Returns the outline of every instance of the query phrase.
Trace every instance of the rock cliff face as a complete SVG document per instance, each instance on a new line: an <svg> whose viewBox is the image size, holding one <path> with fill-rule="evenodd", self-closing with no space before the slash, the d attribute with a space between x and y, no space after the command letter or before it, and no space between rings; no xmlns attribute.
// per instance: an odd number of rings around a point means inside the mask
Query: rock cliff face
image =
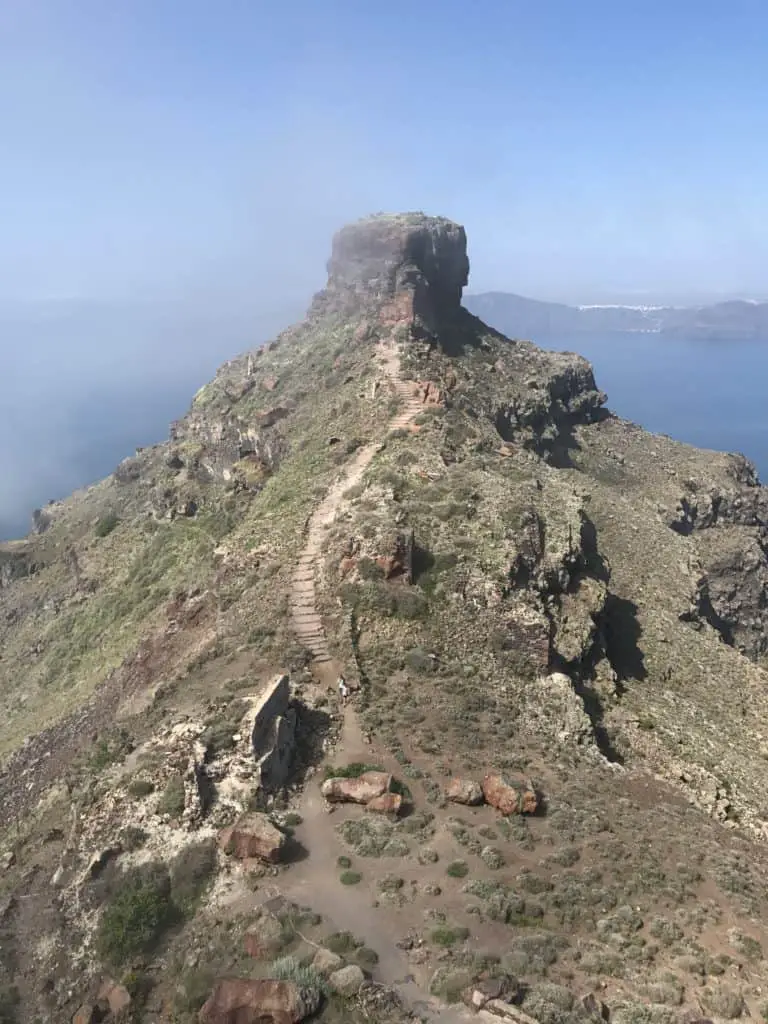
<svg viewBox="0 0 768 1024"><path fill-rule="evenodd" d="M768 641L768 500L747 460L654 437L611 414L586 360L501 336L462 308L469 267L464 229L442 218L408 214L376 217L343 228L333 240L327 288L314 298L306 319L262 349L233 359L198 393L166 443L138 451L107 480L39 514L29 539L0 546L0 860L3 871L0 1019L112 1019L100 993L117 990L136 1019L194 1022L202 1005L218 1012L223 980L247 981L255 1013L284 972L319 995L317 978L284 956L314 956L356 976L375 961L376 982L321 1008L341 1024L366 1016L400 1024L408 1015L387 985L409 990L421 1005L489 986L516 994L511 1019L588 1024L597 1002L573 998L598 986L616 1024L673 1024L692 1012L726 1018L762 1014L768 911L764 842L768 837L768 676L763 668ZM323 805L372 786L380 793L327 815ZM505 779L515 779L516 813L496 796ZM353 694L342 707L334 683L343 672Z"/></svg>
<svg viewBox="0 0 768 1024"><path fill-rule="evenodd" d="M382 215L344 227L333 239L332 254L328 264L328 282L325 291L314 298L312 313L359 310L362 305L376 304L382 306L381 315L411 328L432 331L444 320L456 314L469 273L465 229L450 221L440 218L428 218L420 213L394 216Z"/></svg>

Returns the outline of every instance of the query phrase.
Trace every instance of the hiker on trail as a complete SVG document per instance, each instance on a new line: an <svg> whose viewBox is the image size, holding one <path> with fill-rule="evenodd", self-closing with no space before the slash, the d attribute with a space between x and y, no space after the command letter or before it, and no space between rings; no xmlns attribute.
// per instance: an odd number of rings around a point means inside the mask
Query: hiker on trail
<svg viewBox="0 0 768 1024"><path fill-rule="evenodd" d="M348 688L343 675L340 675L338 681L338 687L340 698L342 703L345 703L348 695Z"/></svg>

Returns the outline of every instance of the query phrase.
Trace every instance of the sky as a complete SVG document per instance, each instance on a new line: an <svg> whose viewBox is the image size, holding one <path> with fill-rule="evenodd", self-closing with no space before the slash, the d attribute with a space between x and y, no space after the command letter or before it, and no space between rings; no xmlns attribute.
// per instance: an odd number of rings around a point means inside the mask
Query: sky
<svg viewBox="0 0 768 1024"><path fill-rule="evenodd" d="M0 514L40 494L44 483L69 490L72 478L107 469L87 461L96 450L115 451L96 424L146 444L224 359L290 321L324 280L331 234L344 222L380 210L420 209L462 221L469 235L472 290L506 290L563 301L702 301L733 296L768 297L764 269L768 262L768 69L768 4L746 0L646 0L641 4L579 0L390 0L386 5L340 0L0 0L0 354L14 415L0 402L0 473L6 481ZM105 424L96 407L120 412L120 424ZM87 456L85 464L59 447L66 441Z"/></svg>

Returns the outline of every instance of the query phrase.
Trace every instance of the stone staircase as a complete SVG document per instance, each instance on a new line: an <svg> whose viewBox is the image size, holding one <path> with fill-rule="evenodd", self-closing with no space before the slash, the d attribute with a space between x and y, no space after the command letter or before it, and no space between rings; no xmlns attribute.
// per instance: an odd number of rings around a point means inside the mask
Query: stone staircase
<svg viewBox="0 0 768 1024"><path fill-rule="evenodd" d="M292 576L290 608L295 633L300 642L311 651L313 661L320 665L327 664L332 661L322 620L317 608L315 582L316 567L321 555L326 531L333 521L346 491L358 483L380 447L377 443L373 442L357 450L354 456L344 467L342 474L315 509L309 520L306 544ZM403 429L409 426L424 407L415 382L401 379L399 375L399 361L391 349L381 363L385 373L393 384L395 392L402 401L402 408L388 424L388 431Z"/></svg>

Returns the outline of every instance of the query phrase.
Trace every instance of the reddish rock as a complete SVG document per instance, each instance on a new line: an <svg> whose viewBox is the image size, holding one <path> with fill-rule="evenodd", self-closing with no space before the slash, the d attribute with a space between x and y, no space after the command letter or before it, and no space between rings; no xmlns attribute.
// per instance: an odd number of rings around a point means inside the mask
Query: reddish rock
<svg viewBox="0 0 768 1024"><path fill-rule="evenodd" d="M532 787L528 786L517 787L506 781L500 774L490 773L483 778L482 789L486 802L505 815L518 814L534 814L538 808L538 798Z"/></svg>
<svg viewBox="0 0 768 1024"><path fill-rule="evenodd" d="M218 981L213 991L199 1013L200 1024L298 1024L317 1010L320 997L311 997L292 982L271 980L252 980L236 978L226 978Z"/></svg>
<svg viewBox="0 0 768 1024"><path fill-rule="evenodd" d="M446 796L448 800L452 802L470 806L481 804L483 801L483 790L479 783L473 780L453 778L446 789Z"/></svg>
<svg viewBox="0 0 768 1024"><path fill-rule="evenodd" d="M346 576L356 568L357 564L357 558L351 556L342 558L339 564L339 571L341 576Z"/></svg>
<svg viewBox="0 0 768 1024"><path fill-rule="evenodd" d="M220 845L223 851L241 860L254 858L272 863L280 862L287 837L263 813L253 812L244 815L231 827L224 830L220 837Z"/></svg>
<svg viewBox="0 0 768 1024"><path fill-rule="evenodd" d="M107 1004L112 1015L116 1016L129 1007L131 1003L131 997L127 989L122 985L110 980L106 980L102 985L98 993L97 998L98 1002Z"/></svg>
<svg viewBox="0 0 768 1024"><path fill-rule="evenodd" d="M277 387L278 381L277 377L271 376L267 376L262 383L262 386L267 390L271 392Z"/></svg>
<svg viewBox="0 0 768 1024"><path fill-rule="evenodd" d="M365 806L365 811L376 813L398 815L402 806L402 795L395 793L388 792L371 800Z"/></svg>
<svg viewBox="0 0 768 1024"><path fill-rule="evenodd" d="M365 804L389 792L392 781L392 776L386 772L370 771L364 773L357 778L330 778L323 783L321 789L322 795L330 802L347 802Z"/></svg>

